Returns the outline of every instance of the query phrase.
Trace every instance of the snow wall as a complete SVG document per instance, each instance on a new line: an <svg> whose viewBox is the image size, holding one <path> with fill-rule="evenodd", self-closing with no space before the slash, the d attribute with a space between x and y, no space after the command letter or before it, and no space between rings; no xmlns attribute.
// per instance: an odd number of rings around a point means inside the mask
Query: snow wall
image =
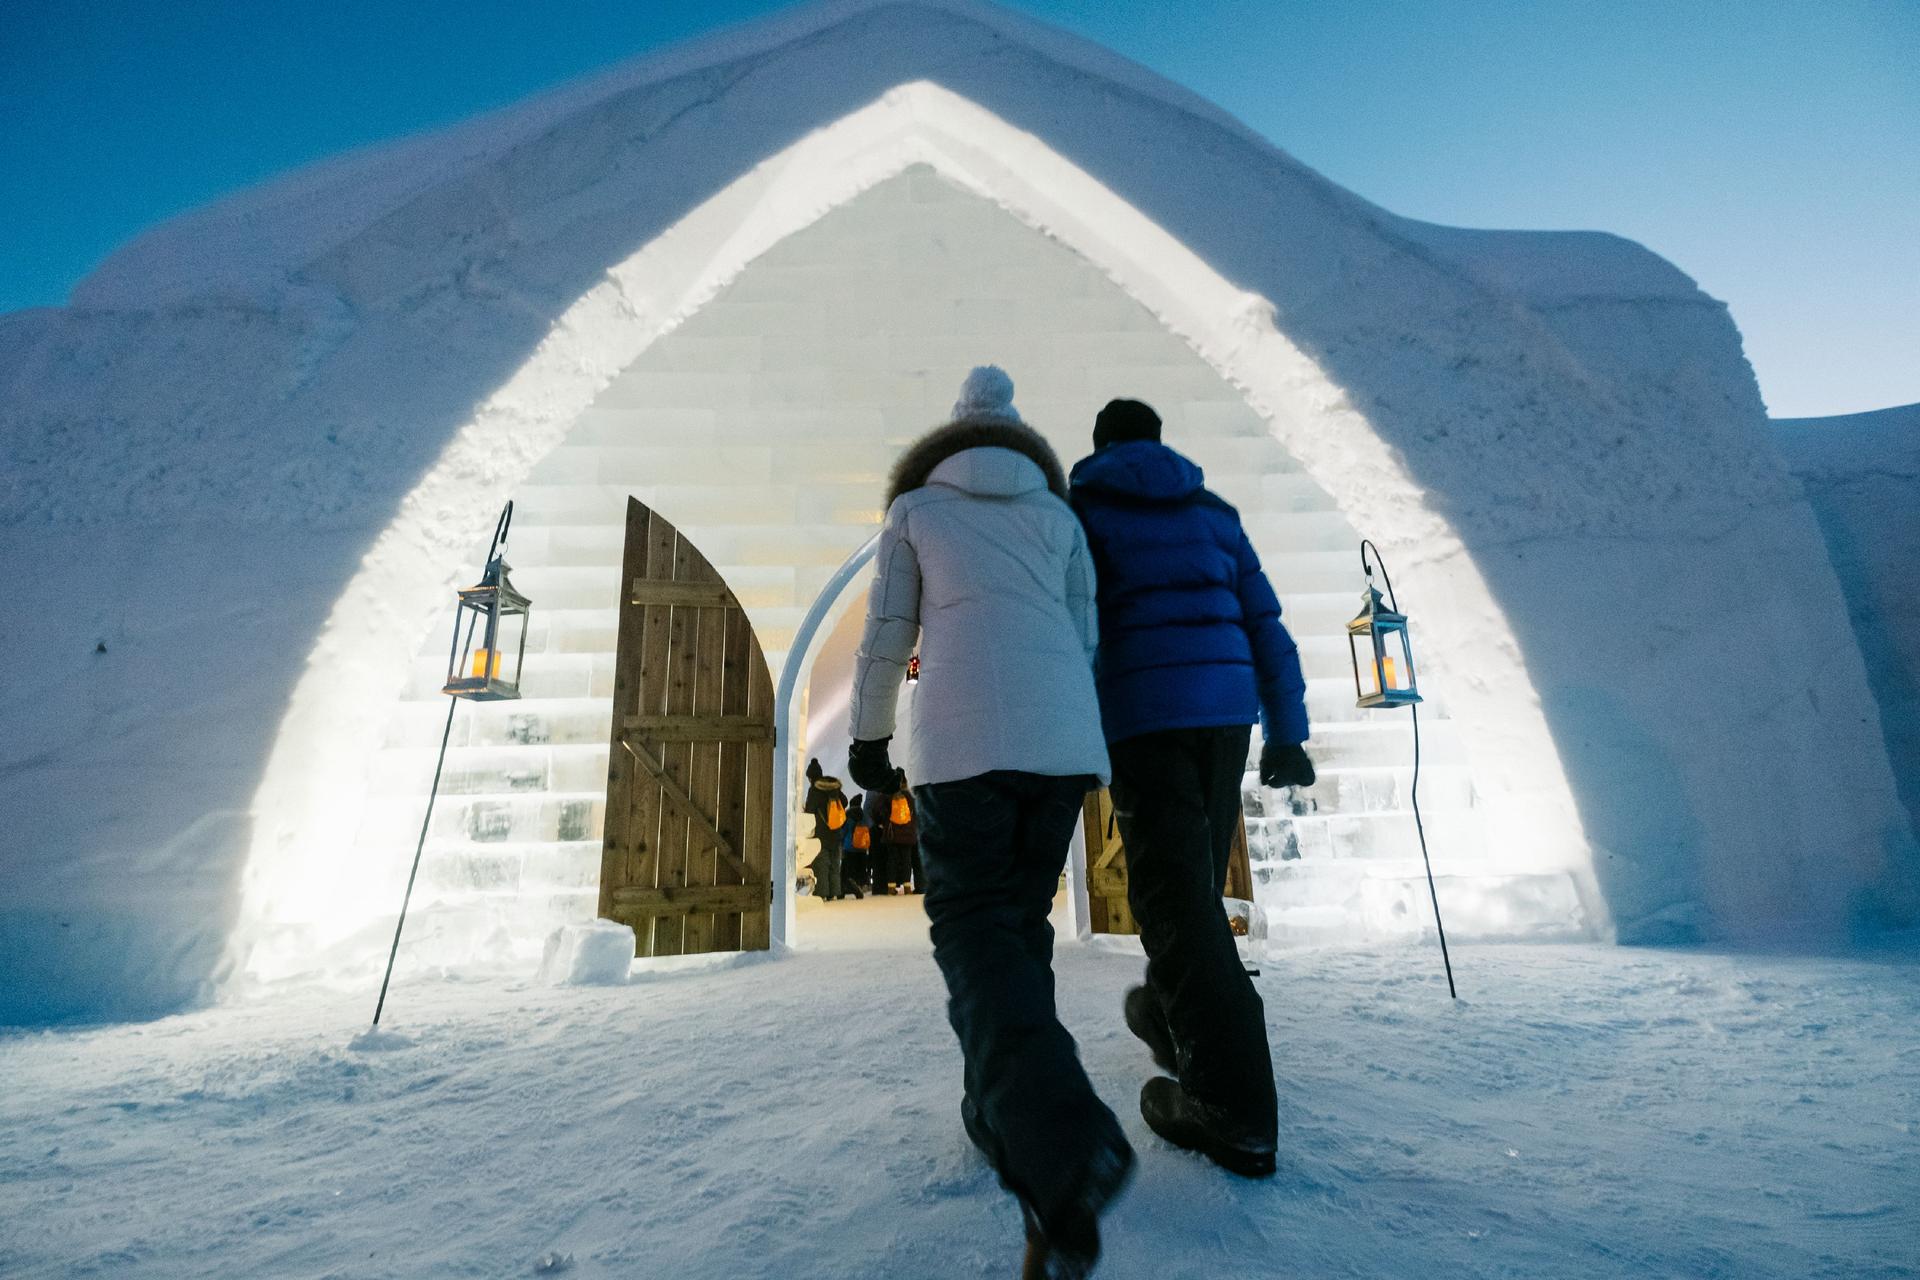
<svg viewBox="0 0 1920 1280"><path fill-rule="evenodd" d="M1854 415L1773 421L1773 435L1794 476L1801 482L1821 528L1845 594L1849 614L1876 698L1896 781L1910 818L1920 826L1920 594L1914 590L1914 568L1920 564L1920 404Z"/></svg>
<svg viewBox="0 0 1920 1280"><path fill-rule="evenodd" d="M1000 200L1091 257L1163 318L1234 289L1235 306L1174 327L1272 418L1284 441L1426 598L1427 678L1445 686L1496 791L1508 780L1508 836L1589 851L1601 909L1627 941L1796 935L1829 941L1912 912L1913 849L1862 661L1812 513L1772 447L1756 387L1725 308L1639 246L1604 235L1460 231L1401 220L1326 182L1204 102L1108 53L987 5L929 2L824 4L636 64L451 130L329 162L160 227L109 260L64 307L0 317L0 514L14 598L2 621L18 673L0 691L8 732L0 762L0 1023L150 1016L205 998L225 974L247 860L294 809L255 810L268 758L284 772L339 749L396 697L408 659L509 495L590 391L749 260L770 226L790 231L891 172L920 161ZM901 140L859 174L784 171L777 165L865 111ZM1188 280L1123 254L1083 212L1108 199L1202 265ZM736 230L677 253L671 231L697 211ZM1509 730L1538 718L1551 742Z"/></svg>

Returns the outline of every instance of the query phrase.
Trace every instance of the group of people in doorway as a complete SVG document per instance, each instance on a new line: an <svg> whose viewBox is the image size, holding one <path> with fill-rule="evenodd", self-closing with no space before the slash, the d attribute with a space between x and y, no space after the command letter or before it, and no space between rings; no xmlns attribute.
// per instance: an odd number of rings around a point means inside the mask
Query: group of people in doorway
<svg viewBox="0 0 1920 1280"><path fill-rule="evenodd" d="M912 793L903 770L896 770L888 788L849 796L841 780L826 773L816 757L807 764L808 789L802 808L811 819L818 849L811 864L814 896L823 902L875 894L915 894L921 892L924 877L919 850L919 835Z"/></svg>
<svg viewBox="0 0 1920 1280"><path fill-rule="evenodd" d="M1244 1177L1270 1176L1276 1165L1277 1103L1262 1002L1239 958L1222 900L1253 723L1264 727L1259 773L1265 786L1312 785L1304 679L1276 597L1232 507L1206 489L1200 468L1161 441L1162 421L1146 403L1110 401L1093 422L1093 452L1066 473L1048 442L1021 421L1007 374L990 365L969 374L949 422L910 445L893 470L854 680L848 774L855 786L886 793L903 779L889 752L908 662L919 655L909 762L931 936L963 1058L960 1122L1024 1210L1027 1277L1085 1277L1100 1254L1099 1220L1127 1184L1137 1159L1115 1115L1096 1093L1056 1012L1049 911L1087 791L1108 784L1128 861L1128 898L1147 956L1145 982L1128 990L1119 1014L1159 1067L1139 1093L1139 1112L1154 1134Z"/></svg>

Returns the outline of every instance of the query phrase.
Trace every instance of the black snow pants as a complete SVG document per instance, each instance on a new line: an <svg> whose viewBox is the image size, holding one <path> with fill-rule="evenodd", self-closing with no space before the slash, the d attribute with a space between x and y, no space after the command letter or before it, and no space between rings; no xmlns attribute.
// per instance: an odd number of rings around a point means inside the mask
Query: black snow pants
<svg viewBox="0 0 1920 1280"><path fill-rule="evenodd" d="M843 896L842 871L843 851L839 842L838 833L827 831L820 838L820 849L811 865L816 880L815 893L821 900L832 900Z"/></svg>
<svg viewBox="0 0 1920 1280"><path fill-rule="evenodd" d="M949 1018L962 1048L967 1129L1010 1191L1045 1222L1070 1202L1095 1155L1128 1146L1114 1115L1097 1096L1056 1013L1050 910L1090 778L996 771L961 780L915 787L926 878L925 902L935 957L949 991Z"/></svg>
<svg viewBox="0 0 1920 1280"><path fill-rule="evenodd" d="M1250 726L1179 729L1149 733L1110 744L1113 778L1110 790L1127 860L1129 901L1147 956L1147 984L1164 1012L1175 1048L1180 1082L1193 1098L1219 1107L1257 1133L1273 1138L1277 1127L1277 1103L1262 1001L1240 961L1222 902L1248 752Z"/></svg>

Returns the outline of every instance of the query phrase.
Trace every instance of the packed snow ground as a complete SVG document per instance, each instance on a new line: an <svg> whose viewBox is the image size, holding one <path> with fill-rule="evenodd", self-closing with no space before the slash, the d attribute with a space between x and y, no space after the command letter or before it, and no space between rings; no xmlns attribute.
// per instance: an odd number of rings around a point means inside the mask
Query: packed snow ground
<svg viewBox="0 0 1920 1280"><path fill-rule="evenodd" d="M807 906L815 942L862 936L846 922L882 920L892 948L816 950L598 989L398 977L388 1018L407 1043L375 1053L350 1049L373 995L308 992L141 1025L16 1035L0 1042L0 1275L468 1276L1007 1277L1017 1269L1020 1221L957 1124L958 1068L935 971L911 924L917 898ZM1893 1277L1920 1274L1920 949L1841 960L1594 947L1472 947L1457 955L1465 999L1449 1004L1431 950L1294 954L1262 975L1282 1103L1283 1168L1271 1183L1241 1182L1151 1137L1132 1103L1151 1066L1117 1015L1137 958L1073 944L1059 953L1061 1004L1097 1086L1120 1114L1142 1157L1138 1179L1109 1222L1107 1276Z"/></svg>

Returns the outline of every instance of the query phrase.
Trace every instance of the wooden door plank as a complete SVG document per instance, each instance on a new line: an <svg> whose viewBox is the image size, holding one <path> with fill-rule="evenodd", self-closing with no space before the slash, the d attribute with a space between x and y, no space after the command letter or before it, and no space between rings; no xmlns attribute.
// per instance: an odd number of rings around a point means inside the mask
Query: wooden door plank
<svg viewBox="0 0 1920 1280"><path fill-rule="evenodd" d="M763 907L770 895L770 886L764 883L695 886L673 889L626 888L615 892L612 905L617 910L639 915L710 914L721 909L736 913L752 908Z"/></svg>
<svg viewBox="0 0 1920 1280"><path fill-rule="evenodd" d="M758 739L772 740L773 724L767 717L717 713L712 715L629 715L624 718L625 731L642 737L650 742L743 742ZM740 611L702 610L702 614L719 614L723 617L744 618ZM726 637L722 634L720 644L723 666Z"/></svg>
<svg viewBox="0 0 1920 1280"><path fill-rule="evenodd" d="M718 754L718 809L715 820L720 833L737 852L747 849L744 831L748 784L748 741L771 741L771 717L764 718L770 730L764 739L757 735L731 738L720 743ZM722 650L722 691L718 722L759 722L748 714L750 699L750 671L747 665L751 628L745 612L736 608L725 611ZM750 903L739 911L716 914L714 945L717 950L739 950L742 945L742 911L750 909ZM743 862L741 880L754 879Z"/></svg>
<svg viewBox="0 0 1920 1280"><path fill-rule="evenodd" d="M670 804L663 813L661 872L657 883L663 888L685 886L689 883L690 833L694 826L692 819L698 808L687 794L691 757L690 743L662 743L658 755L664 767L663 787L668 781L677 786L684 804ZM697 657L697 609L676 605L671 611L668 678L664 711L671 715L690 715L693 710L694 663ZM685 918L664 920L656 926L656 953L663 955L685 954ZM673 573L675 591L687 584L698 556L683 536L676 534Z"/></svg>
<svg viewBox="0 0 1920 1280"><path fill-rule="evenodd" d="M630 581L629 604L695 608L721 608L734 607L736 602L731 590L718 580L676 577L670 580L649 576Z"/></svg>
<svg viewBox="0 0 1920 1280"><path fill-rule="evenodd" d="M610 744L607 799L605 807L598 915L610 918L613 890L627 883L625 861L631 836L633 768L631 758L619 746L624 712L637 700L637 661L644 618L640 611L622 607L619 617L613 692L613 740ZM627 504L622 576L627 579L644 572L647 549L646 535L647 509L630 497Z"/></svg>
<svg viewBox="0 0 1920 1280"><path fill-rule="evenodd" d="M774 750L772 741L754 741L747 745L747 788L742 836L741 856L749 869L749 880L764 879L770 884L773 862L772 833ZM747 661L748 715L773 717L774 711L774 692L769 668L757 637L749 627ZM742 913L742 948L749 950L767 950L770 946L771 915L769 909Z"/></svg>
<svg viewBox="0 0 1920 1280"><path fill-rule="evenodd" d="M658 779L644 771L636 775L625 884L652 888L660 883L662 818L665 805ZM632 714L656 714L664 711L668 681L671 607L651 606L637 610L643 618L641 643L636 660L640 677L632 700L625 709ZM647 578L671 577L678 535L669 522L649 512L647 531L647 557L642 571ZM659 955L653 929L647 929L645 956Z"/></svg>
<svg viewBox="0 0 1920 1280"><path fill-rule="evenodd" d="M716 839L690 848L688 883L712 886L737 882L745 877L736 874L737 858L729 865L718 854L728 843L717 824L720 809L719 786L719 742L710 740L689 741L689 794L712 828ZM720 715L723 696L726 609L702 609L697 611L693 691L693 718ZM711 913L695 913L687 917L686 950L689 954L713 951L717 923Z"/></svg>

